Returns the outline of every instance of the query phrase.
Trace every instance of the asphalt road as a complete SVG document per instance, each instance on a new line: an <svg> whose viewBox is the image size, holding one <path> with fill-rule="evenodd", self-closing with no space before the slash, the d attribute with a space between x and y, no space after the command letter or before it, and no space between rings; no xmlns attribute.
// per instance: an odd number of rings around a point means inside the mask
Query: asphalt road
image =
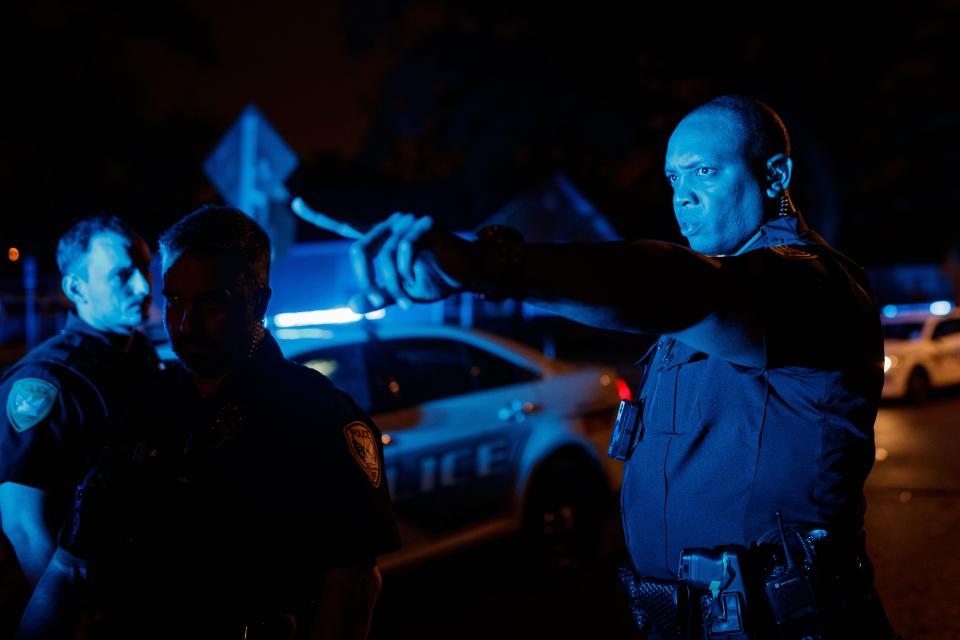
<svg viewBox="0 0 960 640"><path fill-rule="evenodd" d="M599 558L578 575L559 576L529 567L520 542L505 540L388 576L375 618L372 640L416 639L421 640L538 639L635 638L615 571L623 553L616 518L610 518ZM876 426L878 459L868 482L868 547L877 569L877 583L892 621L906 640L960 638L960 590L956 585L960 569L960 394L952 393L920 408L889 406L882 408Z"/></svg>
<svg viewBox="0 0 960 640"><path fill-rule="evenodd" d="M960 578L960 394L954 392L919 408L887 407L882 409L876 424L877 460L867 484L867 514L868 548L877 570L877 583L890 618L906 640L947 639L960 638L960 590L956 581Z"/></svg>

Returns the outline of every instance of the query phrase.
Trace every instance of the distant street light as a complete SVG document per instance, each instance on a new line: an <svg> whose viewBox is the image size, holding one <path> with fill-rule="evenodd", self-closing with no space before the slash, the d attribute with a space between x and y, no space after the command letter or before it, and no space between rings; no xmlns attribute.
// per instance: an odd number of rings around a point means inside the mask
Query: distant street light
<svg viewBox="0 0 960 640"><path fill-rule="evenodd" d="M14 262L18 261L20 257L20 253L17 247L10 247L8 250L8 257L9 261Z"/></svg>

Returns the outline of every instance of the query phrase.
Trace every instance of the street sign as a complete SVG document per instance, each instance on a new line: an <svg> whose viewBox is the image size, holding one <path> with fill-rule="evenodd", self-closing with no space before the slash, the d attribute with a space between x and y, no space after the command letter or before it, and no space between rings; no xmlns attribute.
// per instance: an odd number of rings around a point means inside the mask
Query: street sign
<svg viewBox="0 0 960 640"><path fill-rule="evenodd" d="M286 210L285 202L290 197L283 183L299 164L297 156L256 107L252 104L247 106L204 162L204 171L227 203L247 213L271 235L276 253L281 253L292 240L294 223ZM283 207L274 206L280 202L284 203ZM291 219L278 219L280 215Z"/></svg>

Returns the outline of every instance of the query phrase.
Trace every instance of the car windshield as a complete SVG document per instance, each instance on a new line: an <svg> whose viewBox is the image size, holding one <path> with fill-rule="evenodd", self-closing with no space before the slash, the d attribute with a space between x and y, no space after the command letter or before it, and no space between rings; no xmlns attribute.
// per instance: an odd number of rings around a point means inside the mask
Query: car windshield
<svg viewBox="0 0 960 640"><path fill-rule="evenodd" d="M917 338L921 335L923 323L897 323L895 324L884 324L882 329L884 339L901 340L912 340Z"/></svg>

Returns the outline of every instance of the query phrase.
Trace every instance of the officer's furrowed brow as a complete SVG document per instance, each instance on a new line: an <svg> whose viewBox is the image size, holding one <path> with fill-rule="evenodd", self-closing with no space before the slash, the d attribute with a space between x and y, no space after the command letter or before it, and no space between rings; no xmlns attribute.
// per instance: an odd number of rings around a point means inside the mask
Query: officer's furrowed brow
<svg viewBox="0 0 960 640"><path fill-rule="evenodd" d="M705 165L716 165L722 162L720 158L700 155L689 155L684 158L682 162L677 164L669 163L665 166L665 173L687 171Z"/></svg>

